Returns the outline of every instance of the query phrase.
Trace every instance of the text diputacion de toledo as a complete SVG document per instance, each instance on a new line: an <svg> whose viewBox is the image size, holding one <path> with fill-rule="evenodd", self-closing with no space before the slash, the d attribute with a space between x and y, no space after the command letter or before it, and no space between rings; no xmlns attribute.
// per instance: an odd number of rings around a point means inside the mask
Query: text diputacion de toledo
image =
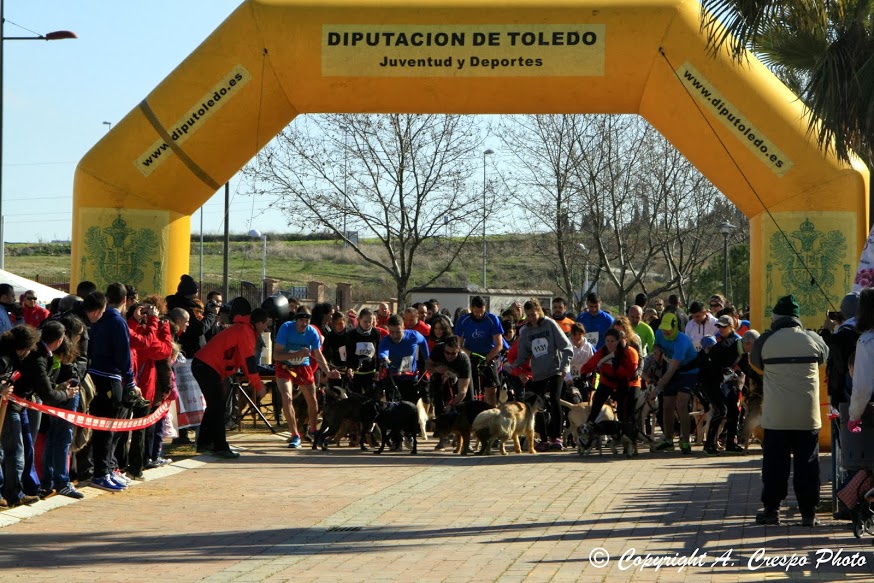
<svg viewBox="0 0 874 583"><path fill-rule="evenodd" d="M324 25L322 35L322 73L326 76L499 76L503 75L556 76L603 76L604 70L606 26L599 24L563 24L559 25L490 25Z"/></svg>

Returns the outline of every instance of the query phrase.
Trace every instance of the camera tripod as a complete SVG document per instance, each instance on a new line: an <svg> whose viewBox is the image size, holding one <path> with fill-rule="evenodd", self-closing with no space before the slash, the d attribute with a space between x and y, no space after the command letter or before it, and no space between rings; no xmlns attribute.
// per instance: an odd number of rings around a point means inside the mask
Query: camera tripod
<svg viewBox="0 0 874 583"><path fill-rule="evenodd" d="M229 380L229 389L225 405L226 427L240 429L245 415L244 405L240 406L239 396L241 395L248 403L250 410L257 414L273 434L277 433L276 429L267 419L256 402L247 392L235 377Z"/></svg>

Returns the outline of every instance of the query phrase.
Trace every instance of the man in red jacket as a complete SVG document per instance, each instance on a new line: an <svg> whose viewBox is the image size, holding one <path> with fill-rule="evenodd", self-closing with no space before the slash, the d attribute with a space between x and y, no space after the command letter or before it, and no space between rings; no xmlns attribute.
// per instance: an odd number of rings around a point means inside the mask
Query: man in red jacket
<svg viewBox="0 0 874 583"><path fill-rule="evenodd" d="M266 311L260 308L253 310L244 298L237 298L232 303L231 315L232 324L217 334L195 354L192 363L192 373L199 385L207 403L197 441L197 452L202 453L211 453L219 457L230 459L239 458L239 453L231 450L226 440L224 420L224 405L222 381L242 369L250 380L252 388L259 392L264 388L258 372L255 356L256 338L268 329L270 320Z"/></svg>

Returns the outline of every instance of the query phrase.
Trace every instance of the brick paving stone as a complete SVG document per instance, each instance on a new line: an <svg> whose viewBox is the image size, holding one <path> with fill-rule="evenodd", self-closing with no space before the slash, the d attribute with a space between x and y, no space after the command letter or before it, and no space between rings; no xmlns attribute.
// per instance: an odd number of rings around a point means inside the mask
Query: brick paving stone
<svg viewBox="0 0 874 583"><path fill-rule="evenodd" d="M17 579L43 582L117 579L119 563L142 580L217 582L293 581L584 581L693 582L754 581L804 578L811 581L870 581L874 576L871 540L855 540L847 526L824 517L823 527L802 530L791 493L784 526L764 528L753 524L760 489L760 461L753 456L710 458L647 453L630 460L609 455L580 458L573 452L481 458L426 451L418 456L387 454L378 457L339 447L329 452L289 451L278 437L234 434L233 445L243 447L243 458L230 462L201 457L147 473L147 480L121 495L87 489L84 501L52 505L50 501L0 513L0 569L14 567ZM788 576L778 567L749 571L746 564L759 547L773 557L795 553L813 561L818 548L863 554L865 566L793 570ZM647 555L661 560L707 552L707 567L620 568L620 557L632 549L638 561ZM598 548L611 554L608 564L598 569L589 557ZM734 564L713 566L712 561L730 550Z"/></svg>

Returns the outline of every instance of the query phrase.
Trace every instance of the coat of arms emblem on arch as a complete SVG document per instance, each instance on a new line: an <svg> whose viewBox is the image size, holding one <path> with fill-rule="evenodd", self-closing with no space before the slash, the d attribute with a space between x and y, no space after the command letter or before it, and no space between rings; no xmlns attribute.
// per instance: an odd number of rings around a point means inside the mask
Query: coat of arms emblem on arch
<svg viewBox="0 0 874 583"><path fill-rule="evenodd" d="M766 268L766 309L774 304L777 298L785 294L794 294L800 306L802 316L815 316L824 314L830 307L829 299L842 296L849 287L849 264L844 264L847 251L847 238L840 230L820 231L809 218L805 218L796 231L778 231L771 234L769 248L769 261ZM780 285L784 291L774 290L774 271L778 272ZM836 291L831 288L839 281L839 277L843 277L840 288Z"/></svg>

